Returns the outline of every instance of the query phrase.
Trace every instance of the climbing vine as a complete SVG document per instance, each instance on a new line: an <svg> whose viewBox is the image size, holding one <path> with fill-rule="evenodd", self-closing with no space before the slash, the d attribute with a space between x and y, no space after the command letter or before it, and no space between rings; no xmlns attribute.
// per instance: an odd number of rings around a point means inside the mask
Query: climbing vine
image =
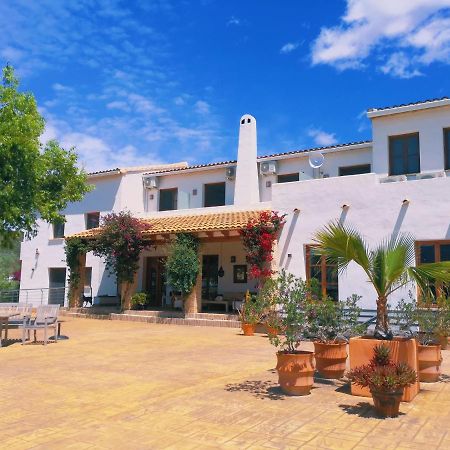
<svg viewBox="0 0 450 450"><path fill-rule="evenodd" d="M277 237L280 230L285 222L285 215L280 215L274 211L262 211L256 219L250 219L245 228L241 230L241 235L243 240L243 244L246 251L246 259L250 267L250 277L256 279L263 280L273 274L268 265L273 258L273 244Z"/></svg>
<svg viewBox="0 0 450 450"><path fill-rule="evenodd" d="M79 284L81 275L80 273L79 260L79 256L88 252L92 250L93 246L93 242L79 237L74 237L66 240L65 246L66 262L69 269L69 296L73 290L77 289Z"/></svg>

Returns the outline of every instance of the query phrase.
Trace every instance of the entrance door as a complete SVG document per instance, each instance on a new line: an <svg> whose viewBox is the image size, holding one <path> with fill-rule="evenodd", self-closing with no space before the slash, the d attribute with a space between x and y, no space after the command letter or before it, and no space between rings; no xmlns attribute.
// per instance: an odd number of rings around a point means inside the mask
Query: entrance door
<svg viewBox="0 0 450 450"><path fill-rule="evenodd" d="M165 290L166 285L165 266L165 258L155 257L146 257L146 265L145 282L144 284L145 290L149 297L148 300L150 306L160 307L163 306L163 293Z"/></svg>
<svg viewBox="0 0 450 450"><path fill-rule="evenodd" d="M66 268L49 268L49 283L48 304L57 304L64 305L65 292L66 272Z"/></svg>
<svg viewBox="0 0 450 450"><path fill-rule="evenodd" d="M209 300L214 300L218 293L218 283L219 255L203 255L202 262L202 299Z"/></svg>

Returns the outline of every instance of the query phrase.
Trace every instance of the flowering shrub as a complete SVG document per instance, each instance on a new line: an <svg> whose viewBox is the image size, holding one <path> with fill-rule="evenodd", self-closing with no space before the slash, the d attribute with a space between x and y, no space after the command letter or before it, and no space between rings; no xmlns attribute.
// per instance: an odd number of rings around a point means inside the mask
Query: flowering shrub
<svg viewBox="0 0 450 450"><path fill-rule="evenodd" d="M272 271L269 269L268 264L273 258L273 244L276 239L279 232L285 221L284 219L285 215L280 216L277 212L271 211L264 211L259 214L258 219L253 219L249 221L245 228L240 232L243 239L243 244L246 250L246 259L250 267L249 274L251 278L258 279L263 279L272 275Z"/></svg>
<svg viewBox="0 0 450 450"><path fill-rule="evenodd" d="M112 213L105 216L102 221L102 227L93 247L94 254L105 259L107 269L112 274L116 275L118 284L123 283L132 283L135 273L139 267L139 258L142 250L149 247L149 242L144 240L143 233L149 226L139 219L134 217L128 212L122 211L118 213Z"/></svg>

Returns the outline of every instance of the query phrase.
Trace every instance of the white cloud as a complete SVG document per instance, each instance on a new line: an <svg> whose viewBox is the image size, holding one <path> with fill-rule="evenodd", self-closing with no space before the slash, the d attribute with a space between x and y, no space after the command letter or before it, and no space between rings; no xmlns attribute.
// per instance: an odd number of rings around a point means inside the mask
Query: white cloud
<svg viewBox="0 0 450 450"><path fill-rule="evenodd" d="M339 25L322 29L312 46L312 64L328 64L340 69L363 67L367 63L366 58L376 50L382 54L383 65L382 72L404 78L420 75L418 67L436 62L450 63L450 0L347 0L347 9ZM410 61L408 65L403 55Z"/></svg>
<svg viewBox="0 0 450 450"><path fill-rule="evenodd" d="M237 18L234 16L233 16L228 20L227 25L228 26L232 25L237 26L241 24L241 20Z"/></svg>
<svg viewBox="0 0 450 450"><path fill-rule="evenodd" d="M174 99L174 104L178 106L182 106L185 105L185 101L183 97L179 96Z"/></svg>
<svg viewBox="0 0 450 450"><path fill-rule="evenodd" d="M422 74L418 69L414 68L411 59L403 52L396 52L391 55L384 65L379 68L383 73L392 75L394 77L407 79L422 75Z"/></svg>
<svg viewBox="0 0 450 450"><path fill-rule="evenodd" d="M128 112L130 109L129 105L125 102L116 100L117 101L113 101L106 104L106 107L109 109L115 109Z"/></svg>
<svg viewBox="0 0 450 450"><path fill-rule="evenodd" d="M313 140L315 145L320 146L329 146L333 145L337 143L337 141L336 137L334 133L328 133L320 129L313 128L308 131L308 136L309 136L314 139Z"/></svg>
<svg viewBox="0 0 450 450"><path fill-rule="evenodd" d="M282 54L286 54L290 53L298 48L299 44L297 43L287 42L289 43L287 43L281 47L280 52Z"/></svg>
<svg viewBox="0 0 450 450"><path fill-rule="evenodd" d="M210 110L210 106L207 102L200 100L199 100L195 103L194 107L196 112L200 114L209 114Z"/></svg>

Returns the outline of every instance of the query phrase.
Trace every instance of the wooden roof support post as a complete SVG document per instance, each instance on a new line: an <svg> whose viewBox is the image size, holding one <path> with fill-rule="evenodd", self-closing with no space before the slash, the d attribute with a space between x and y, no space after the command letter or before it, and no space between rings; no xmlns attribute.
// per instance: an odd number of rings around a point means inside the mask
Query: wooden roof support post
<svg viewBox="0 0 450 450"><path fill-rule="evenodd" d="M86 270L86 253L78 254L77 270L78 274L78 281L76 285L70 285L69 290L69 308L78 308L82 306L82 297L84 290Z"/></svg>
<svg viewBox="0 0 450 450"><path fill-rule="evenodd" d="M131 309L131 298L137 290L139 269L134 274L133 280L131 283L127 282L121 283L119 290L121 299L121 304L122 310L127 310Z"/></svg>

